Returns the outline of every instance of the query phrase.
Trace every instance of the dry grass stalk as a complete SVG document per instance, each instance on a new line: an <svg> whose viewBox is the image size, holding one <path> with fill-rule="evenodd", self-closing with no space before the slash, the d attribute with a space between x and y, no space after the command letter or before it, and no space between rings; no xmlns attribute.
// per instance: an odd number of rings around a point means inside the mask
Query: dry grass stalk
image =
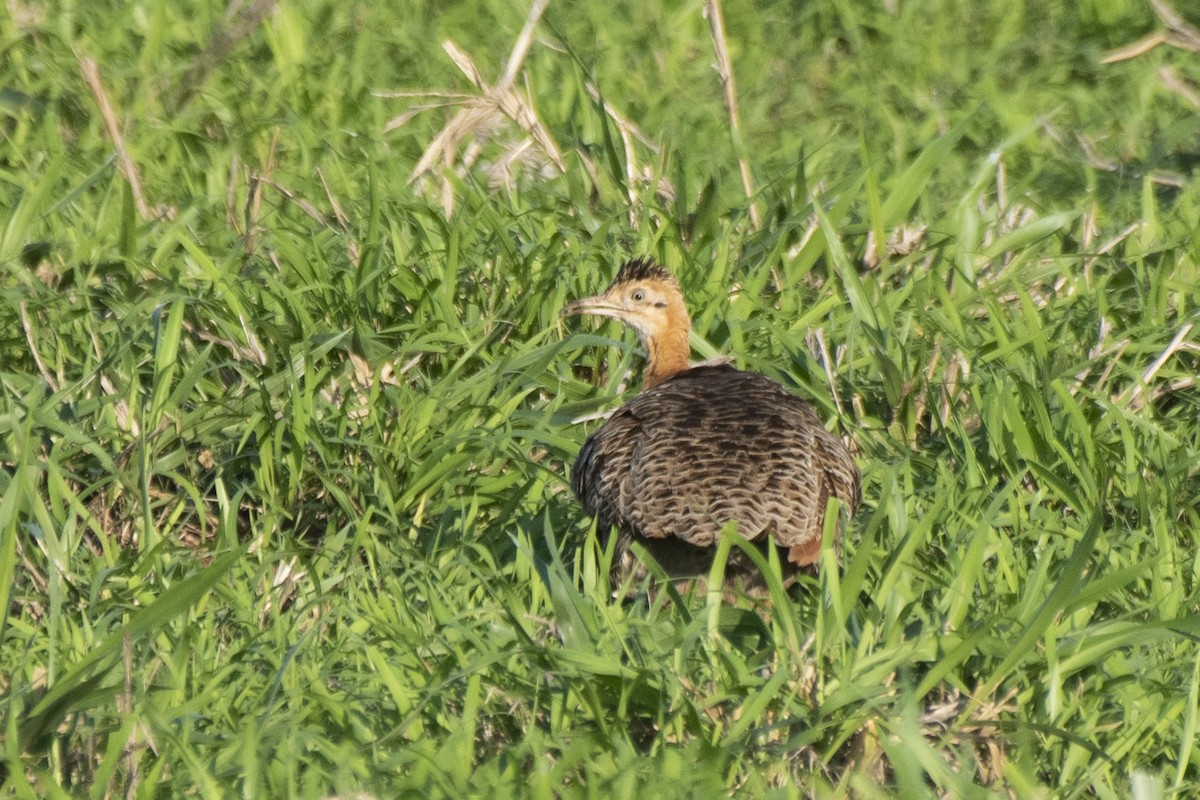
<svg viewBox="0 0 1200 800"><path fill-rule="evenodd" d="M458 108L427 148L410 176L409 183L440 171L441 202L447 216L453 211L455 195L451 174L463 175L476 164L487 144L513 123L525 134L520 141L505 144L503 151L486 169L491 186L511 189L516 175L523 169L567 171L559 149L533 108L531 92L514 88L532 42L537 23L549 0L536 0L506 63L504 71L495 85L489 85L470 55L449 40L442 44L447 53L479 93L466 93L419 91L377 92L380 97L428 99L409 108L385 124L385 133L403 126L420 114L432 110ZM653 155L662 152L660 147L601 95L596 85L588 83L585 88L616 126L624 148L627 195L631 206L637 202L637 184L653 185L654 191L669 202L675 199L674 187L663 177L656 178L650 166L639 167L635 143L642 143ZM599 170L586 152L579 150L576 154L595 184L600 182ZM637 215L631 208L630 223L636 227Z"/></svg>
<svg viewBox="0 0 1200 800"><path fill-rule="evenodd" d="M1180 14L1164 0L1149 0L1149 4L1167 29L1153 33L1133 43L1109 52L1102 60L1102 63L1113 63L1138 57L1162 44L1194 52L1200 53L1200 31L1186 22Z"/></svg>
<svg viewBox="0 0 1200 800"><path fill-rule="evenodd" d="M528 97L512 87L511 81L503 80L493 87L489 87L468 54L457 47L453 42L447 41L443 46L447 53L473 84L484 93L477 99L473 107L459 114L464 117L472 117L485 122L499 114L514 122L541 147L548 159L563 173L566 169L556 144L538 118ZM519 41L509 62L510 68L515 58L524 58L527 50ZM429 167L419 162L413 173L418 174ZM522 34L532 36L532 27L527 25ZM466 127L466 133L474 133L474 127Z"/></svg>
<svg viewBox="0 0 1200 800"><path fill-rule="evenodd" d="M896 227L889 235L885 244L884 252L888 258L901 257L914 253L924 243L927 227L924 223L905 224ZM877 267L882 258L875 235L874 229L868 231L864 254L862 260L864 265L870 268Z"/></svg>
<svg viewBox="0 0 1200 800"><path fill-rule="evenodd" d="M282 197L320 225L330 226L330 221L325 213L308 200L300 196L284 185L266 176L260 176L259 181L279 193Z"/></svg>
<svg viewBox="0 0 1200 800"><path fill-rule="evenodd" d="M104 123L118 156L119 168L130 188L138 214L144 220L149 220L152 215L142 189L138 168L128 151L117 117L100 77L97 63L93 58L79 55L78 60L82 75L97 104Z"/></svg>
<svg viewBox="0 0 1200 800"><path fill-rule="evenodd" d="M29 317L27 303L23 299L18 305L19 314L30 353L43 379L53 392L59 392L59 385L54 376L50 371L42 358L36 343L33 327Z"/></svg>
<svg viewBox="0 0 1200 800"><path fill-rule="evenodd" d="M197 327L187 320L183 320L183 328L199 340L214 343L228 350L237 360L246 361L265 367L268 362L268 358L262 347L261 343L242 317L238 317L248 344L244 346L230 339L219 336Z"/></svg>
<svg viewBox="0 0 1200 800"><path fill-rule="evenodd" d="M128 402L104 371L98 372L100 386L105 396L116 398L112 408L115 421L119 429L135 439L140 436L141 430L136 416L131 413ZM98 362L103 363L105 350L94 330L89 332L93 349L93 353Z"/></svg>
<svg viewBox="0 0 1200 800"><path fill-rule="evenodd" d="M1184 342L1195 323L1187 323L1182 326L1167 347L1144 372L1139 383L1124 391L1121 402L1127 403L1130 409L1140 409L1145 403L1143 396L1144 389L1152 382L1159 371L1174 354L1182 350L1200 350L1200 346Z"/></svg>
<svg viewBox="0 0 1200 800"><path fill-rule="evenodd" d="M636 230L637 224L637 216L636 212L637 196L634 185L637 171L637 159L633 141L633 135L634 126L621 115L611 108L607 102L603 100L597 88L589 82L586 87L594 101L601 104L607 114L615 122L625 152L626 189L630 205L629 216L630 225Z"/></svg>
<svg viewBox="0 0 1200 800"><path fill-rule="evenodd" d="M226 194L225 199L226 217L231 227L239 237L245 238L245 233L237 217L237 196L238 178L242 171L242 161L237 151L232 154L226 185Z"/></svg>
<svg viewBox="0 0 1200 800"><path fill-rule="evenodd" d="M951 417L951 411L957 406L961 395L960 388L960 379L965 383L969 381L970 375L970 365L966 358L961 351L955 350L953 354L949 359L942 384L942 395L940 400L938 413L941 426L946 427Z"/></svg>
<svg viewBox="0 0 1200 800"><path fill-rule="evenodd" d="M226 203L228 217L232 226L243 239L243 253L248 256L254 253L256 246L256 233L260 223L263 194L263 179L274 172L280 130L276 128L273 132L267 155L266 163L261 172L250 170L247 179L247 195L240 224L236 210L236 175L234 171L240 161L235 154L232 165Z"/></svg>
<svg viewBox="0 0 1200 800"><path fill-rule="evenodd" d="M232 188L227 199L227 213L233 227L243 237L245 255L254 253L263 199L263 187L270 187L280 194L283 198L319 224L335 229L344 234L349 232L349 218L320 169L317 173L330 208L330 213L324 212L312 202L302 197L272 177L275 171L279 137L278 127L273 133L265 164L261 171L249 171L247 196L243 213L244 222L239 224L235 211ZM360 262L361 251L356 239L345 235L347 253L351 261L357 266Z"/></svg>
<svg viewBox="0 0 1200 800"><path fill-rule="evenodd" d="M334 194L325 177L322 170L318 167L316 171L317 176L321 183L332 212L340 228L345 229L349 229L349 217L345 212L340 202Z"/></svg>
<svg viewBox="0 0 1200 800"><path fill-rule="evenodd" d="M265 624L273 611L287 607L301 589L302 584L308 584L308 571L297 567L298 559L294 556L277 564L268 587L265 580L259 581L259 595L266 598L259 614L260 623Z"/></svg>
<svg viewBox="0 0 1200 800"><path fill-rule="evenodd" d="M528 140L517 145L500 163L498 173L506 185L510 182L512 164L525 162L539 155L561 173L566 171L559 149L535 112L530 94L515 88L516 81L531 46L538 21L550 0L535 0L498 81L493 85L488 84L470 56L448 39L442 47L471 83L479 90L479 94L422 93L444 102L418 106L388 122L385 132L400 127L422 111L443 106L462 105L427 148L409 178L410 184L442 167L442 203L447 216L452 213L454 196L448 173L454 166L457 154L465 142L472 140L459 162L459 171L469 170L482 151L483 143L493 138L506 118L523 131ZM400 93L389 96L416 96Z"/></svg>
<svg viewBox="0 0 1200 800"><path fill-rule="evenodd" d="M595 102L601 103L605 112L614 122L622 132L637 140L655 154L659 153L661 148L653 141L632 122L615 108L610 101L602 97L595 84L589 82L584 86Z"/></svg>
<svg viewBox="0 0 1200 800"><path fill-rule="evenodd" d="M639 170L634 142L639 142L655 155L661 153L661 148L639 129L634 123L621 113L606 99L602 96L597 86L589 82L585 87L592 99L601 106L606 115L613 121L621 138L626 158L626 180L628 196L631 205L637 205L637 194L634 187L640 181L647 183L655 179L649 166ZM654 191L668 202L673 202L676 196L673 185L665 178L659 176ZM579 151L578 155L584 160L590 173L595 177L597 172L586 153ZM630 222L636 228L637 219L635 212L631 207Z"/></svg>
<svg viewBox="0 0 1200 800"><path fill-rule="evenodd" d="M1182 16L1170 5L1164 0L1149 0L1150 5L1158 17L1168 28L1168 43L1174 46L1194 52L1200 52L1200 31L1186 22Z"/></svg>
<svg viewBox="0 0 1200 800"><path fill-rule="evenodd" d="M756 204L753 200L755 192L749 163L741 152L740 114L738 110L736 88L726 41L723 18L718 0L706 0L705 6L717 59L717 69L723 86L725 103L730 120L731 132L735 147L739 153L738 164L744 191L748 201L748 211L753 228L758 231L761 227L761 215Z"/></svg>
<svg viewBox="0 0 1200 800"><path fill-rule="evenodd" d="M1195 86L1180 76L1174 68L1165 65L1159 71L1160 80L1165 88L1179 96L1195 108L1200 111L1200 93Z"/></svg>
<svg viewBox="0 0 1200 800"><path fill-rule="evenodd" d="M823 327L818 327L810 332L806 337L806 343L810 351L821 366L827 380L831 395L838 413L839 419L845 419L845 409L835 380L834 371L835 366L825 337ZM844 437L849 445L848 437Z"/></svg>

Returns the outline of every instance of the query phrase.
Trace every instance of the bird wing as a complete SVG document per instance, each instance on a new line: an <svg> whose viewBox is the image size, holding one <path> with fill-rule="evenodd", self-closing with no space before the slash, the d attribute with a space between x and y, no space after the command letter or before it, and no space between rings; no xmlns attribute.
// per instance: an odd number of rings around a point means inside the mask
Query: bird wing
<svg viewBox="0 0 1200 800"><path fill-rule="evenodd" d="M628 524L620 510L628 505L628 498L632 492L630 482L630 463L633 455L631 445L636 443L640 435L640 423L626 406L618 410L585 442L571 470L571 483L573 492L583 505L586 512L597 518L599 529L606 530L616 525L628 530Z"/></svg>
<svg viewBox="0 0 1200 800"><path fill-rule="evenodd" d="M768 532L796 563L811 563L819 549L826 500L831 493L853 507L857 497L858 471L839 440L825 430L810 405L766 377L725 366L694 367L636 396L586 442L572 471L572 487L588 512L597 516L601 527L617 526L636 535L650 538L677 537L695 546L713 545L725 524L734 522L742 536L752 540Z"/></svg>
<svg viewBox="0 0 1200 800"><path fill-rule="evenodd" d="M712 546L725 524L736 521L740 534L755 539L766 526L759 500L769 485L769 451L760 440L763 423L743 403L730 379L741 374L731 367L696 368L636 398L630 405L643 417L642 433L631 464L632 504L629 516L642 536L659 537L673 535L695 546Z"/></svg>

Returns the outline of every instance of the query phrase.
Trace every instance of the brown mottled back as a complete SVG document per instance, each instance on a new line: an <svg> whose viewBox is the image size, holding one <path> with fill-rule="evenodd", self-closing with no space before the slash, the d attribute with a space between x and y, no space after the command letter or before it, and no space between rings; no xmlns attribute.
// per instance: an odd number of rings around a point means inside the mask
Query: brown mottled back
<svg viewBox="0 0 1200 800"><path fill-rule="evenodd" d="M840 439L826 431L810 405L765 376L723 365L692 367L648 389L617 411L584 445L571 472L572 489L603 530L616 525L624 535L654 540L675 537L695 547L713 546L725 523L736 522L738 532L749 540L774 541L794 566L808 566L817 560L828 498L835 495L852 513L860 498L859 471Z"/></svg>

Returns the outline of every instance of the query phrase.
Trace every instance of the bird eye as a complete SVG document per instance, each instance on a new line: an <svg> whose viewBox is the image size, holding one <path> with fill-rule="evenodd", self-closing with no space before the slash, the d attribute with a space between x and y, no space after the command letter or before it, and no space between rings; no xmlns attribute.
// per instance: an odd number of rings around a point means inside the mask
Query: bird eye
<svg viewBox="0 0 1200 800"><path fill-rule="evenodd" d="M643 302L645 299L645 292L640 289L635 291L634 291L631 297L634 302Z"/></svg>

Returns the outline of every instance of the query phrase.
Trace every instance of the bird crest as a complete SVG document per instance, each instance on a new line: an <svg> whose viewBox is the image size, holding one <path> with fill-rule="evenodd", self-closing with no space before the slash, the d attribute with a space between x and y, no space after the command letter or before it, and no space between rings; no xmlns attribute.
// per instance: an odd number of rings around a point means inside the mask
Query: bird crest
<svg viewBox="0 0 1200 800"><path fill-rule="evenodd" d="M610 287L636 281L652 279L660 280L678 285L675 277L665 268L656 263L651 257L641 257L625 261L620 268Z"/></svg>

